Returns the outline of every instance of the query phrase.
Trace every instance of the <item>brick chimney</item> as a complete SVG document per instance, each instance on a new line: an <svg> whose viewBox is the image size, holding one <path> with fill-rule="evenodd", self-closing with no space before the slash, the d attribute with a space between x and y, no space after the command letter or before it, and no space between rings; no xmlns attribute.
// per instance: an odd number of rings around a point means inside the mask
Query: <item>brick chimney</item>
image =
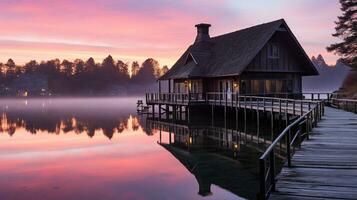
<svg viewBox="0 0 357 200"><path fill-rule="evenodd" d="M197 35L195 41L195 43L208 40L210 39L209 32L209 28L211 25L209 24L201 23L194 26L197 27Z"/></svg>

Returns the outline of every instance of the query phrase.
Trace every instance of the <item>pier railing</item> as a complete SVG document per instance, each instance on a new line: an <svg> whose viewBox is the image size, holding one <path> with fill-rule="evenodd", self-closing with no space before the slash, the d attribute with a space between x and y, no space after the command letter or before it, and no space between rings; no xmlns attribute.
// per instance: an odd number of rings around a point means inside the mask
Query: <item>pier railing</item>
<svg viewBox="0 0 357 200"><path fill-rule="evenodd" d="M150 104L151 103L158 103L165 104L163 103L174 104L187 104L191 102L200 102L205 101L204 94L202 93L147 93L146 96L146 103Z"/></svg>
<svg viewBox="0 0 357 200"><path fill-rule="evenodd" d="M347 99L345 99L331 98L330 105L338 109L340 109L357 114L357 100Z"/></svg>
<svg viewBox="0 0 357 200"><path fill-rule="evenodd" d="M314 105L318 105L316 100L283 98L273 97L242 95L238 93L229 93L211 92L206 93L158 93L146 94L146 100L147 104L168 104L179 105L200 104L207 105L226 106L240 108L268 111L283 113L286 112L290 114L297 115L302 115L311 109Z"/></svg>
<svg viewBox="0 0 357 200"><path fill-rule="evenodd" d="M179 103L184 104L201 102L202 103L206 102L210 100L219 100L223 103L227 101L228 102L234 101L239 97L247 97L254 96L276 98L283 99L306 100L310 100L315 101L324 100L329 102L333 99L339 99L343 98L343 94L339 93L274 93L252 94L242 94L231 92L208 92L204 93L146 93L146 103Z"/></svg>
<svg viewBox="0 0 357 200"><path fill-rule="evenodd" d="M295 152L295 148L300 146L302 142L305 138L308 139L312 128L314 127L321 118L321 115L316 113L323 113L324 107L324 103L325 102L321 101L314 105L311 109L285 128L272 143L259 159L259 168L260 190L259 198L264 200L268 198L271 192L276 190L275 186L276 182L277 169L276 164L277 166L276 158L275 160L276 154L275 152L284 142L286 146L285 158L288 168L292 166L291 160L292 156Z"/></svg>

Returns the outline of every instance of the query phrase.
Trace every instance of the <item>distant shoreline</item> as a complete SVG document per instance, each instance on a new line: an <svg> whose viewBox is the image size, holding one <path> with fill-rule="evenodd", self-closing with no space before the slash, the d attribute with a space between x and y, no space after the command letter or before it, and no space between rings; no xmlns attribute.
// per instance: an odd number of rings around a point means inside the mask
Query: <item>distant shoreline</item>
<svg viewBox="0 0 357 200"><path fill-rule="evenodd" d="M145 97L145 94L129 94L125 95L62 95L44 96L0 96L0 100L3 99L37 99L56 98L119 98L138 97Z"/></svg>

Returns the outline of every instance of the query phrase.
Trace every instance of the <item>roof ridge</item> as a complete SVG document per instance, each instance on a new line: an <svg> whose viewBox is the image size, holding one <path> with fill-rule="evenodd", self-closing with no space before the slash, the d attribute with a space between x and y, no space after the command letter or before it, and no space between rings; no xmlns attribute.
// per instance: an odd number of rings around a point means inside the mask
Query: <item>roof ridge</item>
<svg viewBox="0 0 357 200"><path fill-rule="evenodd" d="M257 27L270 24L280 22L285 22L284 18L282 18L277 20L276 20L260 24L249 27L248 27L234 31L226 33L212 37L209 39L214 39L227 35L235 33L242 31L249 30L247 29L252 29Z"/></svg>

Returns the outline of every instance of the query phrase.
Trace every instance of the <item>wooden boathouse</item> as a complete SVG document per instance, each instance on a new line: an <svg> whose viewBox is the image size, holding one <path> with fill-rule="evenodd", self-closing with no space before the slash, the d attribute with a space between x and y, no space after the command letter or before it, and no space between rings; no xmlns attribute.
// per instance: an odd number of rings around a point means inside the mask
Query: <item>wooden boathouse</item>
<svg viewBox="0 0 357 200"><path fill-rule="evenodd" d="M197 24L197 35L194 41L166 74L159 78L159 93L146 95L146 102L154 111L156 104L160 115L162 106L165 106L165 111L170 109L173 111L189 110L189 107L198 104L207 104L213 101L222 103L226 101L230 102L238 98L233 96L254 95L262 95L269 96L279 94L288 94L289 96L302 93L302 76L307 76L318 75L318 72L284 20L278 20L229 33L214 37L210 37L209 30L210 24ZM167 90L163 91L161 85L162 81L167 81L168 85Z"/></svg>
<svg viewBox="0 0 357 200"><path fill-rule="evenodd" d="M302 82L301 77L306 76L317 75L318 73L314 66L284 20L279 20L259 25L214 37L210 38L209 31L210 24L197 24L197 35L195 40L166 74L159 78L159 82L164 81L168 81L168 93L208 93L212 92L250 94L251 95L260 94L283 93L302 93Z"/></svg>

